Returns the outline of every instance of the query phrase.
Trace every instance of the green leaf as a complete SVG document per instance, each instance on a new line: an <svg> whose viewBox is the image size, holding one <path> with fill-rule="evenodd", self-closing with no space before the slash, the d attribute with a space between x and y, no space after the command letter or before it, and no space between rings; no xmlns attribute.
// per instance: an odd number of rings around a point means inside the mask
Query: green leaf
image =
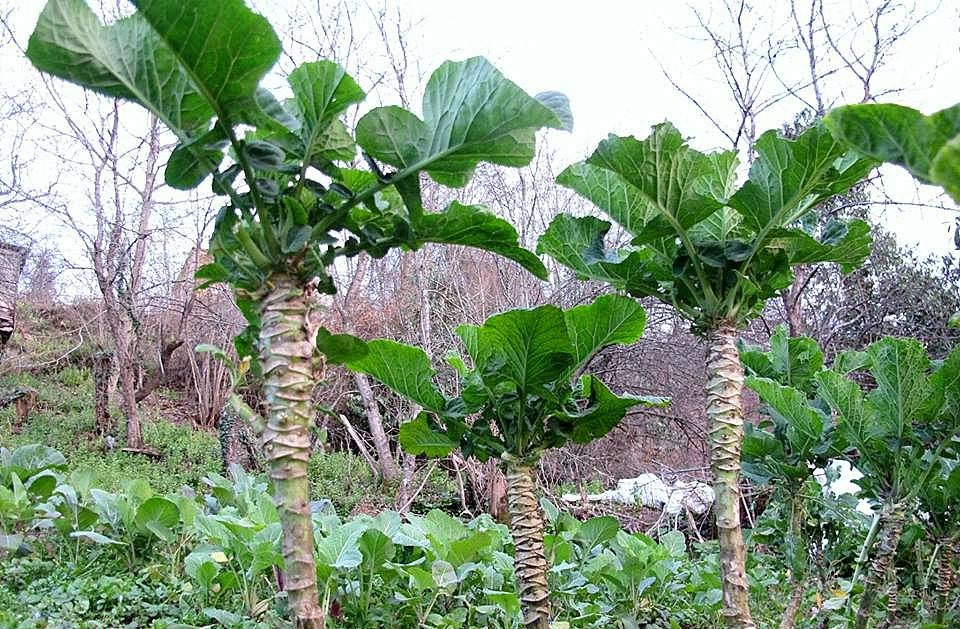
<svg viewBox="0 0 960 629"><path fill-rule="evenodd" d="M281 53L280 42L267 20L249 9L242 0L197 0L187 3L176 0L132 0L138 11L149 23L175 56L195 87L215 110L223 123L226 117L234 120L253 103L260 80L275 64Z"/></svg>
<svg viewBox="0 0 960 629"><path fill-rule="evenodd" d="M787 438L790 443L792 451L802 458L808 458L810 453L820 444L824 433L825 419L818 410L809 405L806 395L793 387L785 386L767 378L748 377L745 384L757 393L777 422L786 429Z"/></svg>
<svg viewBox="0 0 960 629"><path fill-rule="evenodd" d="M585 554L588 553L596 546L614 538L620 529L619 521L615 518L610 516L600 516L591 518L583 522L577 532L575 538L580 544Z"/></svg>
<svg viewBox="0 0 960 629"><path fill-rule="evenodd" d="M559 184L574 190L599 208L634 236L639 235L646 224L657 215L656 209L639 189L624 179L616 172L585 162L578 162L566 168L556 179Z"/></svg>
<svg viewBox="0 0 960 629"><path fill-rule="evenodd" d="M42 444L29 444L15 448L9 457L5 465L24 480L46 469L61 469L67 466L66 458L58 450Z"/></svg>
<svg viewBox="0 0 960 629"><path fill-rule="evenodd" d="M607 282L617 288L625 287L614 274L608 272L600 263L606 262L615 264L619 261L605 254L604 240L611 226L608 222L592 216L582 217L574 217L564 214L558 214L551 222L546 231L538 240L537 253L549 255L575 272L580 280L594 279Z"/></svg>
<svg viewBox="0 0 960 629"><path fill-rule="evenodd" d="M741 360L750 372L758 376L776 381L780 384L793 387L807 393L811 391L813 377L823 369L824 355L815 341L808 337L789 337L786 326L781 324L777 326L770 338L770 351L765 353L758 347L743 347L740 353Z"/></svg>
<svg viewBox="0 0 960 629"><path fill-rule="evenodd" d="M214 112L192 85L172 52L139 13L104 27L83 0L50 0L44 8L28 44L27 56L38 69L103 94L139 103L159 117L169 128L182 137L189 137L205 131ZM217 6L217 2L196 2L189 5ZM178 7L183 3L170 2Z"/></svg>
<svg viewBox="0 0 960 629"><path fill-rule="evenodd" d="M431 573L434 585L440 590L453 589L460 580L455 569L449 562L442 560L436 560L431 567Z"/></svg>
<svg viewBox="0 0 960 629"><path fill-rule="evenodd" d="M822 125L814 125L793 140L785 138L774 130L765 132L755 143L757 156L751 167L749 179L731 198L729 204L741 214L746 225L758 232L771 227L786 227L831 196L844 192L867 175L876 163L871 159L844 160L846 147L832 137Z"/></svg>
<svg viewBox="0 0 960 629"><path fill-rule="evenodd" d="M241 627L244 621L244 617L234 613L215 608L208 607L203 609L204 615L216 621L220 624L229 629L232 629L236 627Z"/></svg>
<svg viewBox="0 0 960 629"><path fill-rule="evenodd" d="M316 551L318 567L322 567L330 571L350 569L355 568L361 564L363 559L359 544L359 540L365 529L363 523L355 521L335 528L327 536L322 538L317 542Z"/></svg>
<svg viewBox="0 0 960 629"><path fill-rule="evenodd" d="M428 423L426 415L421 413L414 419L401 424L399 434L399 441L402 448L407 452L414 455L425 455L432 458L442 457L447 455L457 447L458 443L450 438L447 434L433 429Z"/></svg>
<svg viewBox="0 0 960 629"><path fill-rule="evenodd" d="M364 373L373 377L401 396L418 404L425 409L438 413L443 411L445 404L445 398L434 383L435 373L430 360L426 353L419 348L384 339L375 339L366 344L368 351L364 356L346 361L347 366L352 370Z"/></svg>
<svg viewBox="0 0 960 629"><path fill-rule="evenodd" d="M835 242L818 241L801 229L785 229L772 232L768 248L773 249L782 248L787 254L792 265L830 262L837 263L843 273L848 273L860 266L869 255L872 242L869 225L864 221L856 219L841 225L836 229L842 231L842 236Z"/></svg>
<svg viewBox="0 0 960 629"><path fill-rule="evenodd" d="M426 213L413 217L412 226L417 243L429 242L469 246L493 252L516 262L540 279L547 279L548 272L537 256L519 246L517 233L511 224L486 210L483 206L464 205L454 200L443 213Z"/></svg>
<svg viewBox="0 0 960 629"><path fill-rule="evenodd" d="M217 169L223 158L223 151L227 142L220 126L196 139L180 142L173 150L167 162L164 172L165 183L173 188L181 190L190 190L198 186L203 180Z"/></svg>
<svg viewBox="0 0 960 629"><path fill-rule="evenodd" d="M118 541L101 534L94 531L72 531L69 535L70 537L75 538L85 539L99 545L123 545L123 542Z"/></svg>
<svg viewBox="0 0 960 629"><path fill-rule="evenodd" d="M519 391L530 392L554 381L573 365L574 357L567 330L563 311L552 305L545 305L532 309L515 309L489 318L477 331L477 363L481 370L497 361L503 360L503 367L497 370L497 377L503 377L515 383Z"/></svg>
<svg viewBox="0 0 960 629"><path fill-rule="evenodd" d="M243 143L243 152L251 166L256 169L269 171L276 170L283 165L284 159L284 151L279 147L266 141L254 140L248 140Z"/></svg>
<svg viewBox="0 0 960 629"><path fill-rule="evenodd" d="M636 237L648 239L669 234L684 237L686 230L708 217L722 207L735 176L736 156L731 152L708 155L689 148L678 130L668 122L654 127L649 137L642 141L632 137L611 136L601 142L586 164L615 173L621 183L604 191L608 198L619 194L631 199L627 206L599 206ZM584 183L568 177L563 179L576 190L587 187L601 189L595 177ZM624 215L617 210L633 209L633 213ZM644 208L638 213L635 208Z"/></svg>
<svg viewBox="0 0 960 629"><path fill-rule="evenodd" d="M300 137L304 145L303 162L310 163L315 155L338 145L349 147L351 157L354 152L352 138L342 132L342 125L331 126L334 121L353 104L361 102L366 95L344 69L334 62L323 60L300 65L287 78L293 91L300 124Z"/></svg>
<svg viewBox="0 0 960 629"><path fill-rule="evenodd" d="M865 451L870 443L882 435L882 429L879 423L874 421L872 406L867 404L857 383L834 371L823 371L817 377L819 384L818 393L840 416L837 423L840 434L852 446Z"/></svg>
<svg viewBox="0 0 960 629"><path fill-rule="evenodd" d="M886 338L871 345L867 351L871 359L871 373L876 381L877 387L868 394L868 398L877 411L877 420L881 422L889 435L902 436L913 422L923 418L918 413L933 392L927 374L930 363L923 346L918 340Z"/></svg>
<svg viewBox="0 0 960 629"><path fill-rule="evenodd" d="M577 413L558 414L552 427L576 443L585 444L605 435L621 421L629 409L635 406L660 407L668 406L670 399L653 396L616 396L602 381L591 375L587 375L582 378L583 392L587 399L587 407Z"/></svg>
<svg viewBox="0 0 960 629"><path fill-rule="evenodd" d="M221 282L226 282L229 278L229 271L221 265L216 263L209 263L198 268L194 275L195 279L203 280L205 285Z"/></svg>
<svg viewBox="0 0 960 629"><path fill-rule="evenodd" d="M958 157L960 142L960 104L926 116L912 108L893 104L866 104L836 108L825 117L825 124L836 137L865 155L902 166L921 181L942 186L956 201L960 202L960 171Z"/></svg>
<svg viewBox="0 0 960 629"><path fill-rule="evenodd" d="M379 530L374 529L370 529L363 532L359 540L359 548L363 556L363 562L365 569L372 573L384 565L384 563L393 559L396 553L395 546L389 537Z"/></svg>
<svg viewBox="0 0 960 629"><path fill-rule="evenodd" d="M134 520L138 528L145 532L150 532L162 539L169 541L172 534L170 530L178 525L180 518L180 513L176 503L159 496L154 496L146 500L137 508Z"/></svg>
<svg viewBox="0 0 960 629"><path fill-rule="evenodd" d="M563 93L555 91L547 91L536 94L535 99L555 113L561 124L562 129L569 132L573 130L573 116L571 111L568 97Z"/></svg>
<svg viewBox="0 0 960 629"><path fill-rule="evenodd" d="M364 115L357 124L357 141L365 151L377 159L410 173L426 170L436 182L453 187L461 187L466 184L475 166L482 161L508 166L522 166L528 164L534 156L535 130L544 127L561 128L564 124L554 109L531 97L505 78L486 59L475 57L462 62L446 62L433 73L427 83L423 99L423 120L398 107L380 107Z"/></svg>
<svg viewBox="0 0 960 629"><path fill-rule="evenodd" d="M565 319L570 339L574 349L574 364L577 368L588 363L598 351L605 347L616 344L627 345L638 341L643 333L646 321L646 312L636 300L616 295L603 295L590 304L575 307L565 312Z"/></svg>
<svg viewBox="0 0 960 629"><path fill-rule="evenodd" d="M318 330L316 342L317 349L326 356L328 362L332 364L343 364L363 359L369 352L367 344L361 339L349 334L332 334L324 326Z"/></svg>

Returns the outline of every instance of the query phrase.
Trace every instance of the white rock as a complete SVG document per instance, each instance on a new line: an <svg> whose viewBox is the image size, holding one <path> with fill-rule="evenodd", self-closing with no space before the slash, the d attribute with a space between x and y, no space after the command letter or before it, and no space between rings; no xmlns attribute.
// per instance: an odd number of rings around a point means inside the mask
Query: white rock
<svg viewBox="0 0 960 629"><path fill-rule="evenodd" d="M617 487L615 491L623 504L639 504L643 506L659 508L669 500L670 491L662 479L652 473L645 473L637 477L618 480Z"/></svg>
<svg viewBox="0 0 960 629"><path fill-rule="evenodd" d="M679 515L686 509L697 515L707 512L711 507L715 498L712 488L707 484L697 481L681 481L668 485L656 474L646 473L637 477L618 480L616 489L585 496L586 500L593 502L609 502L628 505L640 505L648 507L662 509L670 515ZM578 494L564 494L561 499L567 502L580 502L584 497Z"/></svg>
<svg viewBox="0 0 960 629"><path fill-rule="evenodd" d="M678 515L688 510L695 515L700 515L710 510L715 499L714 490L708 485L698 481L678 481L671 486L669 498L664 507L665 512L671 515Z"/></svg>

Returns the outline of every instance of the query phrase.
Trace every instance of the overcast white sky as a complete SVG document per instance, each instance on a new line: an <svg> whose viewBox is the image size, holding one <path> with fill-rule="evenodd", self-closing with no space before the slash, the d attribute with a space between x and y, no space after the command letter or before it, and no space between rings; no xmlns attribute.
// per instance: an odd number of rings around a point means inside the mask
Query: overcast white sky
<svg viewBox="0 0 960 629"><path fill-rule="evenodd" d="M669 118L690 138L698 149L729 148L727 141L664 77L660 64L720 120L735 120L727 88L713 60L713 50L696 24L694 9L719 19L719 1L593 0L488 0L478 1L426 0L388 0L412 25L409 54L425 74L444 60L483 54L529 93L556 89L569 95L576 126L572 134L553 133L549 141L559 156L558 167L584 157L607 133L646 135L651 125ZM917 12L933 14L903 39L873 82L875 92L898 86L901 90L882 99L899 102L930 112L960 101L956 78L960 75L960 4L955 0L915 0ZM882 218L907 243L916 243L921 251L941 253L952 250L948 228L957 214L942 210L887 207ZM747 22L755 27L758 40L789 29L785 0L755 0ZM879 4L879 0L826 0L827 11L837 25L837 37L848 37L863 25L859 17ZM885 171L884 180L898 200L952 204L929 189L919 189L903 173ZM18 41L25 43L43 3L0 0L0 12L15 8L10 18ZM10 45L4 45L0 58L6 81L29 83L34 72ZM827 98L837 103L859 99L859 89L849 74L839 70L826 81ZM790 97L761 117L758 132L788 122L803 106ZM278 30L284 29L292 0L259 0L256 4ZM784 51L776 64L788 83L807 71L799 51ZM361 31L370 29L370 17L358 13L355 26ZM771 93L779 90L776 78L768 75L767 85ZM319 6L326 8L332 3L319 0ZM799 0L806 12L808 0Z"/></svg>

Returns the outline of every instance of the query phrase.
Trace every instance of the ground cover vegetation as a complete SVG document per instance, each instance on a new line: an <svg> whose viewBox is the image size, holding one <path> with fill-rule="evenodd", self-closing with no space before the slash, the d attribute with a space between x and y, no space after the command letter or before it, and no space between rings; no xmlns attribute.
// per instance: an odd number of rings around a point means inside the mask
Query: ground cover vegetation
<svg viewBox="0 0 960 629"><path fill-rule="evenodd" d="M287 71L282 99L261 86L284 52L271 24L240 1L135 0L133 13L105 25L83 0L48 0L24 53L39 70L109 98L141 106L176 139L172 151L150 158L171 190L207 192L219 204L206 259L193 265L200 291L225 283L241 317L232 348L203 344L192 355L193 374L221 369L219 421L172 421L182 394L157 384L144 388L155 406L141 418L125 396L120 417L110 416L109 356L82 340L75 348L31 337L33 361L0 375L10 403L0 410L0 623L12 627L608 627L951 627L960 622L960 358L949 312L960 300L954 274L900 261L882 238L873 251L869 215L835 209L866 203L862 181L882 162L894 163L960 201L960 105L928 116L903 106L866 104L838 108L787 133L770 130L751 143L748 173L740 179L736 151L701 152L668 121L643 138L612 135L556 177L576 214L555 213L531 252L532 237L469 198L476 180L531 164L540 130L572 128L568 99L555 91L530 96L481 57L443 64L425 81L420 115L408 105L364 107L365 89L339 64L322 58ZM704 375L697 393L713 491L712 518L699 523L688 508L665 525L666 506L652 525L558 501L540 481L552 459L610 438L631 421L661 417L680 401L619 374L632 346L686 328L705 345L686 364ZM433 343L429 293L420 285L419 343L364 338L365 324L342 307L357 283L384 281L366 275L370 259L402 260L461 247L493 254L463 275L484 286L528 283L570 273L574 304L521 298L471 319L444 319L447 344ZM842 280L820 291L838 310L876 293L875 277L918 277L944 303L896 305L876 323L840 318L846 330L823 341L800 335L796 316L754 344L775 298L791 295L796 278L806 286L819 271ZM339 405L315 392L349 372L360 394ZM53 336L42 313L23 310L21 319ZM853 494L832 489L844 470L855 471ZM921 331L922 339L877 335L877 328ZM348 414L367 418L371 448ZM395 454L380 413L394 416ZM331 449L330 431L338 424L346 447ZM142 373L118 375L128 394ZM345 297L340 274L355 264ZM450 299L455 289L445 285L432 298ZM340 325L317 311L332 305ZM246 467L231 459L247 447Z"/></svg>

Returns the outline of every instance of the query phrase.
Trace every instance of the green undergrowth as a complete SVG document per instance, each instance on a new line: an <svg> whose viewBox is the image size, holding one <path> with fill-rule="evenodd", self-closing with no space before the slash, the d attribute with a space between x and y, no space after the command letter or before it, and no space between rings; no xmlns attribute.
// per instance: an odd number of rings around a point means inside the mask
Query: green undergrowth
<svg viewBox="0 0 960 629"><path fill-rule="evenodd" d="M246 629L289 626L276 568L280 563L280 523L266 480L234 466L228 478L211 472L204 478L202 491L158 492L143 480L124 480L120 491L108 492L91 485L56 451L38 444L2 452L0 459L0 626L20 629L128 627L179 628L221 626ZM343 517L329 504L314 504L312 511L319 582L330 629L374 627L491 628L514 629L520 627L520 609L513 572L513 542L506 527L484 515L466 522L436 509L420 515L390 511ZM671 532L658 541L622 530L614 517L597 517L581 522L544 500L547 522L545 546L553 565L550 576L557 619L574 627L654 627L668 629L721 627L719 574L713 545L689 547L683 533ZM784 582L781 564L761 554L749 564L754 596L764 603L761 619L772 621L780 607L776 600Z"/></svg>
<svg viewBox="0 0 960 629"><path fill-rule="evenodd" d="M75 366L68 366L57 373L40 378L27 374L0 378L0 390L21 386L31 387L39 391L38 405L22 425L17 425L13 407L0 409L0 445L10 448L31 443L42 443L61 451L67 459L70 469L78 473L91 475L93 484L109 491L119 490L123 479L143 478L159 491L175 491L184 485L198 487L204 474L221 469L219 444L215 435L172 423L159 412L145 405L142 414L142 428L146 446L160 454L159 460L136 454L121 452L125 424L121 415L114 410L116 443L113 449L108 448L105 439L94 434L93 391L89 370Z"/></svg>
<svg viewBox="0 0 960 629"><path fill-rule="evenodd" d="M9 448L31 443L42 443L63 452L71 470L80 474L89 474L94 485L109 491L120 490L124 479L142 478L159 492L175 492L185 485L197 490L206 474L222 470L220 446L215 434L174 423L155 407L143 403L141 412L146 446L162 455L159 460L121 451L125 424L122 415L114 408L116 447L112 450L107 448L104 439L94 434L93 389L89 369L69 364L58 372L38 376L27 374L0 378L0 391L18 387L32 387L38 391L39 401L35 410L23 424L15 427L15 413L12 407L0 409L0 445ZM351 453L334 451L324 454L314 453L309 470L313 500L330 500L339 513L349 513L357 509L369 511L395 507L396 486L380 482L362 457ZM417 471L413 486L420 489L410 508L422 512L434 508L457 510L459 503L457 486L451 476L437 466ZM162 390L153 395L171 396L175 393Z"/></svg>

